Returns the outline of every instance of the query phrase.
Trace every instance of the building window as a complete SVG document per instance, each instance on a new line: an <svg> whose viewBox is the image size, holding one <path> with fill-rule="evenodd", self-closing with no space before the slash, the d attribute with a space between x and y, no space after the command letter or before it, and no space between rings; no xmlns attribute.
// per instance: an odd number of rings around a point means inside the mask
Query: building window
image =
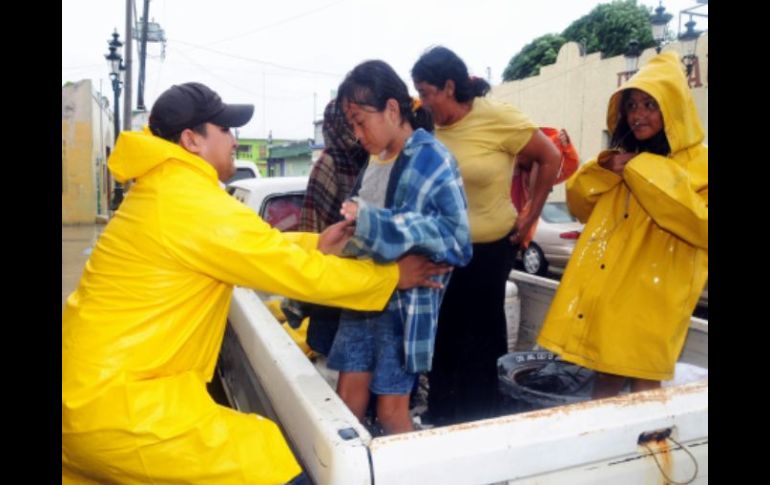
<svg viewBox="0 0 770 485"><path fill-rule="evenodd" d="M252 150L252 146L250 145L240 145L240 143L237 147L237 157L240 158L251 158Z"/></svg>

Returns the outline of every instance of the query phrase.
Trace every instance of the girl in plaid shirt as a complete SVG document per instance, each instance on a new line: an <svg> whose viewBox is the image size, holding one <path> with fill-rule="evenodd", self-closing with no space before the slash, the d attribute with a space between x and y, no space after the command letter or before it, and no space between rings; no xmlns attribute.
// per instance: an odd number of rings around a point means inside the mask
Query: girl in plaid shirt
<svg viewBox="0 0 770 485"><path fill-rule="evenodd" d="M342 255L371 258L380 262L393 261L407 253L425 254L434 261L461 267L469 262L472 254L467 215L467 203L456 161L450 152L424 128L432 129L432 119L427 111L412 99L405 84L387 63L376 60L362 63L349 73L339 88L337 102L360 143L373 156L360 175L352 198L343 203L341 212L346 219L356 221L355 232L344 248ZM396 291L385 309L380 312L359 312L343 310L339 329L329 355L328 367L341 371L337 391L359 420L363 419L371 391L377 395L377 417L386 434L411 431L413 427L409 414L409 395L419 372L429 371L431 365L438 313L444 289L425 289L421 291ZM448 282L449 274L440 277L443 285Z"/></svg>

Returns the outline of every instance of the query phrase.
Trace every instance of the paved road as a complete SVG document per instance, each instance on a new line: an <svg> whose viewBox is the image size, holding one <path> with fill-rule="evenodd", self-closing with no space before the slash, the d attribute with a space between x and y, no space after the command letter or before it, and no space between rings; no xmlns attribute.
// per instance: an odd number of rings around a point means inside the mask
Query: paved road
<svg viewBox="0 0 770 485"><path fill-rule="evenodd" d="M62 225L62 309L68 295L75 290L82 274L83 269L98 236L105 226L100 224L91 224L87 225Z"/></svg>

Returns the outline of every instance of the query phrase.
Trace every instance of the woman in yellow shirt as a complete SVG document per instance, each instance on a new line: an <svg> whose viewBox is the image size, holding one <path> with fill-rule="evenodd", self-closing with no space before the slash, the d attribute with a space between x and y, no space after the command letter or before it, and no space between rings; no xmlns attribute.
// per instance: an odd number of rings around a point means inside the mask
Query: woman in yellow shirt
<svg viewBox="0 0 770 485"><path fill-rule="evenodd" d="M435 47L424 53L411 69L413 81L423 103L433 114L436 125L436 137L449 148L457 160L468 198L468 212L473 248L473 258L468 266L454 269L440 312L433 366L430 376L429 418L436 426L495 416L498 411L496 359L506 352L506 323L503 308L505 285L521 238L538 218L559 169L560 155L553 143L522 113L513 106L484 97L490 85L482 79L469 77L466 65L455 53L444 47ZM510 197L512 177L516 158L521 153L539 166L531 210L526 217L518 217Z"/></svg>

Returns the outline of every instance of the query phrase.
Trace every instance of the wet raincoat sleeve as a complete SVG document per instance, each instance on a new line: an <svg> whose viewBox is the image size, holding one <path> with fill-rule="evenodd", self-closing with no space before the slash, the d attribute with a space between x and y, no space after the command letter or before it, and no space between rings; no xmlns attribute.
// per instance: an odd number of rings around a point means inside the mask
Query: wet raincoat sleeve
<svg viewBox="0 0 770 485"><path fill-rule="evenodd" d="M162 210L160 216L166 220L164 235L169 250L183 264L223 282L279 294L304 301L361 310L379 310L384 307L396 286L399 272L396 264L376 265L369 261L351 260L325 255L314 249L319 235L304 233L284 234L272 228L250 209L223 192L211 192L194 200L175 197Z"/></svg>
<svg viewBox="0 0 770 485"><path fill-rule="evenodd" d="M649 153L641 153L629 161L624 170L624 178L631 191L656 224L692 245L708 251L708 193L707 174L699 178L700 172L707 173L707 159L700 158L691 163L689 172L672 159ZM706 183L697 182L702 178Z"/></svg>
<svg viewBox="0 0 770 485"><path fill-rule="evenodd" d="M570 212L582 222L586 223L592 212L595 205L601 196L615 187L622 181L621 177L609 170L605 169L599 165L597 160L591 160L585 164L571 177L566 181L566 197ZM604 155L600 154L599 159Z"/></svg>
<svg viewBox="0 0 770 485"><path fill-rule="evenodd" d="M304 249L309 251L317 248L319 238L319 234L315 233L301 232L283 232L282 234L286 240L290 241Z"/></svg>

